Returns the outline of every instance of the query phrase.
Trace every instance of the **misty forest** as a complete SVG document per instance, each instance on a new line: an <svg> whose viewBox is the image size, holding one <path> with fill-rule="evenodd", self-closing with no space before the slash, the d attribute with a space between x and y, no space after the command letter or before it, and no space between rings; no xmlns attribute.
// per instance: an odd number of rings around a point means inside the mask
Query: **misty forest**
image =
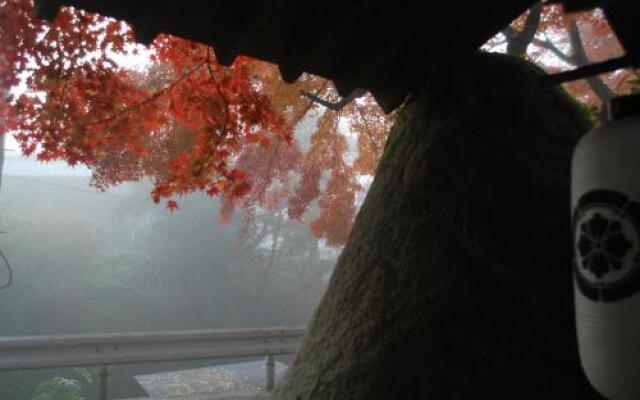
<svg viewBox="0 0 640 400"><path fill-rule="evenodd" d="M616 36L605 11L570 0L556 2L502 1L495 4L471 3L462 11L454 2L386 8L360 0L346 6L325 5L310 13L328 26L308 27L291 0L255 9L227 1L201 8L178 7L171 1L125 3L45 0L0 0L0 400L215 399L348 400L446 398L598 398L581 368L577 350L573 304L571 236L568 213L571 157L577 142L589 129L603 125L602 106L616 96L640 94L640 77L627 63L580 79L547 80L592 63L625 59L625 42ZM458 29L432 16L455 16ZM622 241L620 253L632 245Z"/></svg>
<svg viewBox="0 0 640 400"><path fill-rule="evenodd" d="M267 212L254 218L252 229L244 232L241 218L224 225L218 222L217 203L204 196L193 195L182 200L182 209L173 213L149 201L149 185L143 182L123 185L116 190L103 193L90 188L88 176L28 175L48 168L35 165L29 171L23 163L14 168L7 156L0 200L1 248L14 270L12 289L0 291L0 336L87 333L268 326L305 326L326 285L338 252L313 237L305 224L284 219L282 212ZM30 399L39 384L51 377L79 378L73 369L64 370L22 371L0 374L0 399ZM116 398L143 394L130 374L161 370L182 369L198 364L180 363L174 366L151 365L113 369L113 394ZM87 398L96 396L96 380L83 383Z"/></svg>

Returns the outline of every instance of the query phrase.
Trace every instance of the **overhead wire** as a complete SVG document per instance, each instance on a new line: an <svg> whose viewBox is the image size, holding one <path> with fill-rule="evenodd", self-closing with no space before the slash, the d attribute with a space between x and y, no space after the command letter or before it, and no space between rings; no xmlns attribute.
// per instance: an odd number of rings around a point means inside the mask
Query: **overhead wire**
<svg viewBox="0 0 640 400"><path fill-rule="evenodd" d="M30 178L18 176L13 176L13 178L29 182L52 186L63 189L73 190L87 194L90 194L102 197L107 197L130 202L137 203L141 202L131 198L105 193L100 193L72 186ZM13 269L8 259L2 250L0 248L0 257L2 260L8 273L8 277L6 282L0 286L0 290L6 289L12 285L14 278Z"/></svg>
<svg viewBox="0 0 640 400"><path fill-rule="evenodd" d="M6 289L7 288L11 286L13 282L13 270L9 261L2 250L0 248L0 256L3 260L5 265L8 272L8 278L6 282L6 283L1 286L0 285L0 290Z"/></svg>
<svg viewBox="0 0 640 400"><path fill-rule="evenodd" d="M51 182L46 181L37 179L29 178L21 176L12 176L12 178L28 182L36 183L55 187L65 189L72 190L83 193L97 196L102 197L107 197L130 202L137 203L143 203L147 200L141 200L139 201L133 198L129 197L120 196L108 193L103 193L95 191L88 190L74 186Z"/></svg>

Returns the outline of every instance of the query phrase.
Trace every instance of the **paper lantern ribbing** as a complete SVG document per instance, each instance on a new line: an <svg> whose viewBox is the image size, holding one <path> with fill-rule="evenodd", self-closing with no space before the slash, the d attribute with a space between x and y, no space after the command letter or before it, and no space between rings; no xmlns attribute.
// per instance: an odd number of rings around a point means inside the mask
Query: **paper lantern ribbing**
<svg viewBox="0 0 640 400"><path fill-rule="evenodd" d="M640 400L640 276L640 114L627 113L589 132L580 140L574 154L572 169L572 206L574 241L574 279L577 333L581 362L585 372L592 385L605 397L612 400Z"/></svg>

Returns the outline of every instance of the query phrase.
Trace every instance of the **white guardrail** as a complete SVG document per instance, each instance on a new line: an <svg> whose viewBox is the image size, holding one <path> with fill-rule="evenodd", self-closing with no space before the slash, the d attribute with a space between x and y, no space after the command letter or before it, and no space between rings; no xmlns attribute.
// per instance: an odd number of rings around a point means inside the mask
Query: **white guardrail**
<svg viewBox="0 0 640 400"><path fill-rule="evenodd" d="M266 356L272 360L274 355L294 354L299 347L305 328L262 328L260 329L203 330L102 334L35 336L0 337L0 370L12 370L77 366L90 366L169 361L250 357Z"/></svg>

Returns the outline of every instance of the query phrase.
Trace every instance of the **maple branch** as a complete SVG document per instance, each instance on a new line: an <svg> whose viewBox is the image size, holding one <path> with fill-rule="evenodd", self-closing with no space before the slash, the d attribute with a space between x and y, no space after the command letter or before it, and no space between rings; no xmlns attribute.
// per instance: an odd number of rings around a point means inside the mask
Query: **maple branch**
<svg viewBox="0 0 640 400"><path fill-rule="evenodd" d="M142 107L143 106L156 100L163 95L170 91L181 82L185 79L203 66L207 62L203 60L203 62L199 64L186 73L184 74L169 85L143 100L129 107L126 107L122 110L112 115L102 119L86 123L85 125L94 125L111 122L112 121L120 118L125 115Z"/></svg>
<svg viewBox="0 0 640 400"><path fill-rule="evenodd" d="M226 135L227 126L229 118L229 102L224 95L223 95L217 82L211 66L211 49L209 46L207 49L207 57L206 61L210 77L219 96L223 102L225 106L225 119L222 130L221 137Z"/></svg>
<svg viewBox="0 0 640 400"><path fill-rule="evenodd" d="M274 146L273 147L272 153L268 163L267 170L267 179L265 179L261 189L261 192L266 192L268 185L272 179L274 163L276 156L279 151L279 148L281 144L281 141L277 141L279 142Z"/></svg>
<svg viewBox="0 0 640 400"><path fill-rule="evenodd" d="M66 101L68 84L71 79L73 79L73 77L70 72L69 74L63 74L60 79L63 79L63 84L61 88L62 96L60 101L64 103Z"/></svg>
<svg viewBox="0 0 640 400"><path fill-rule="evenodd" d="M542 7L542 2L537 2L529 11L523 29L519 32L514 29L510 26L506 27L502 32L507 40L507 54L518 56L520 57L526 55L526 51L529 45L533 40L541 19Z"/></svg>
<svg viewBox="0 0 640 400"><path fill-rule="evenodd" d="M206 62L210 78L220 98L224 104L225 117L222 129L218 135L212 147L208 151L202 163L194 173L194 177L199 177L203 169L208 165L216 151L222 140L226 136L228 125L230 112L229 111L229 102L223 94L215 78L211 64L211 48L207 46L207 55Z"/></svg>
<svg viewBox="0 0 640 400"><path fill-rule="evenodd" d="M570 18L569 32L570 42L572 46L572 55L575 65L580 66L587 65L590 61L583 45L579 29L575 18ZM615 95L602 79L596 76L587 77L587 82L594 92L600 99L604 103Z"/></svg>
<svg viewBox="0 0 640 400"><path fill-rule="evenodd" d="M340 100L336 102L331 102L321 98L311 93L304 91L300 94L314 102L320 104L329 109L333 111L340 111L345 106L353 100L364 95L367 92L363 89L354 89L349 95L344 97Z"/></svg>
<svg viewBox="0 0 640 400"><path fill-rule="evenodd" d="M368 128L368 124L361 110L361 106L356 103L355 105L356 111L358 115L359 118L365 127L365 131L371 142L376 148L378 147L378 143L373 138L369 129Z"/></svg>
<svg viewBox="0 0 640 400"><path fill-rule="evenodd" d="M575 60L565 53L558 47L548 39L542 40L536 38L532 40L535 45L543 48L550 51L557 57L561 60L571 65L575 65Z"/></svg>
<svg viewBox="0 0 640 400"><path fill-rule="evenodd" d="M309 111L312 108L315 103L314 101L310 99L309 103L307 105L294 121L293 126L297 125L300 121ZM314 95L317 96L321 95L327 87L329 83L329 80L325 80L321 87L317 89Z"/></svg>

